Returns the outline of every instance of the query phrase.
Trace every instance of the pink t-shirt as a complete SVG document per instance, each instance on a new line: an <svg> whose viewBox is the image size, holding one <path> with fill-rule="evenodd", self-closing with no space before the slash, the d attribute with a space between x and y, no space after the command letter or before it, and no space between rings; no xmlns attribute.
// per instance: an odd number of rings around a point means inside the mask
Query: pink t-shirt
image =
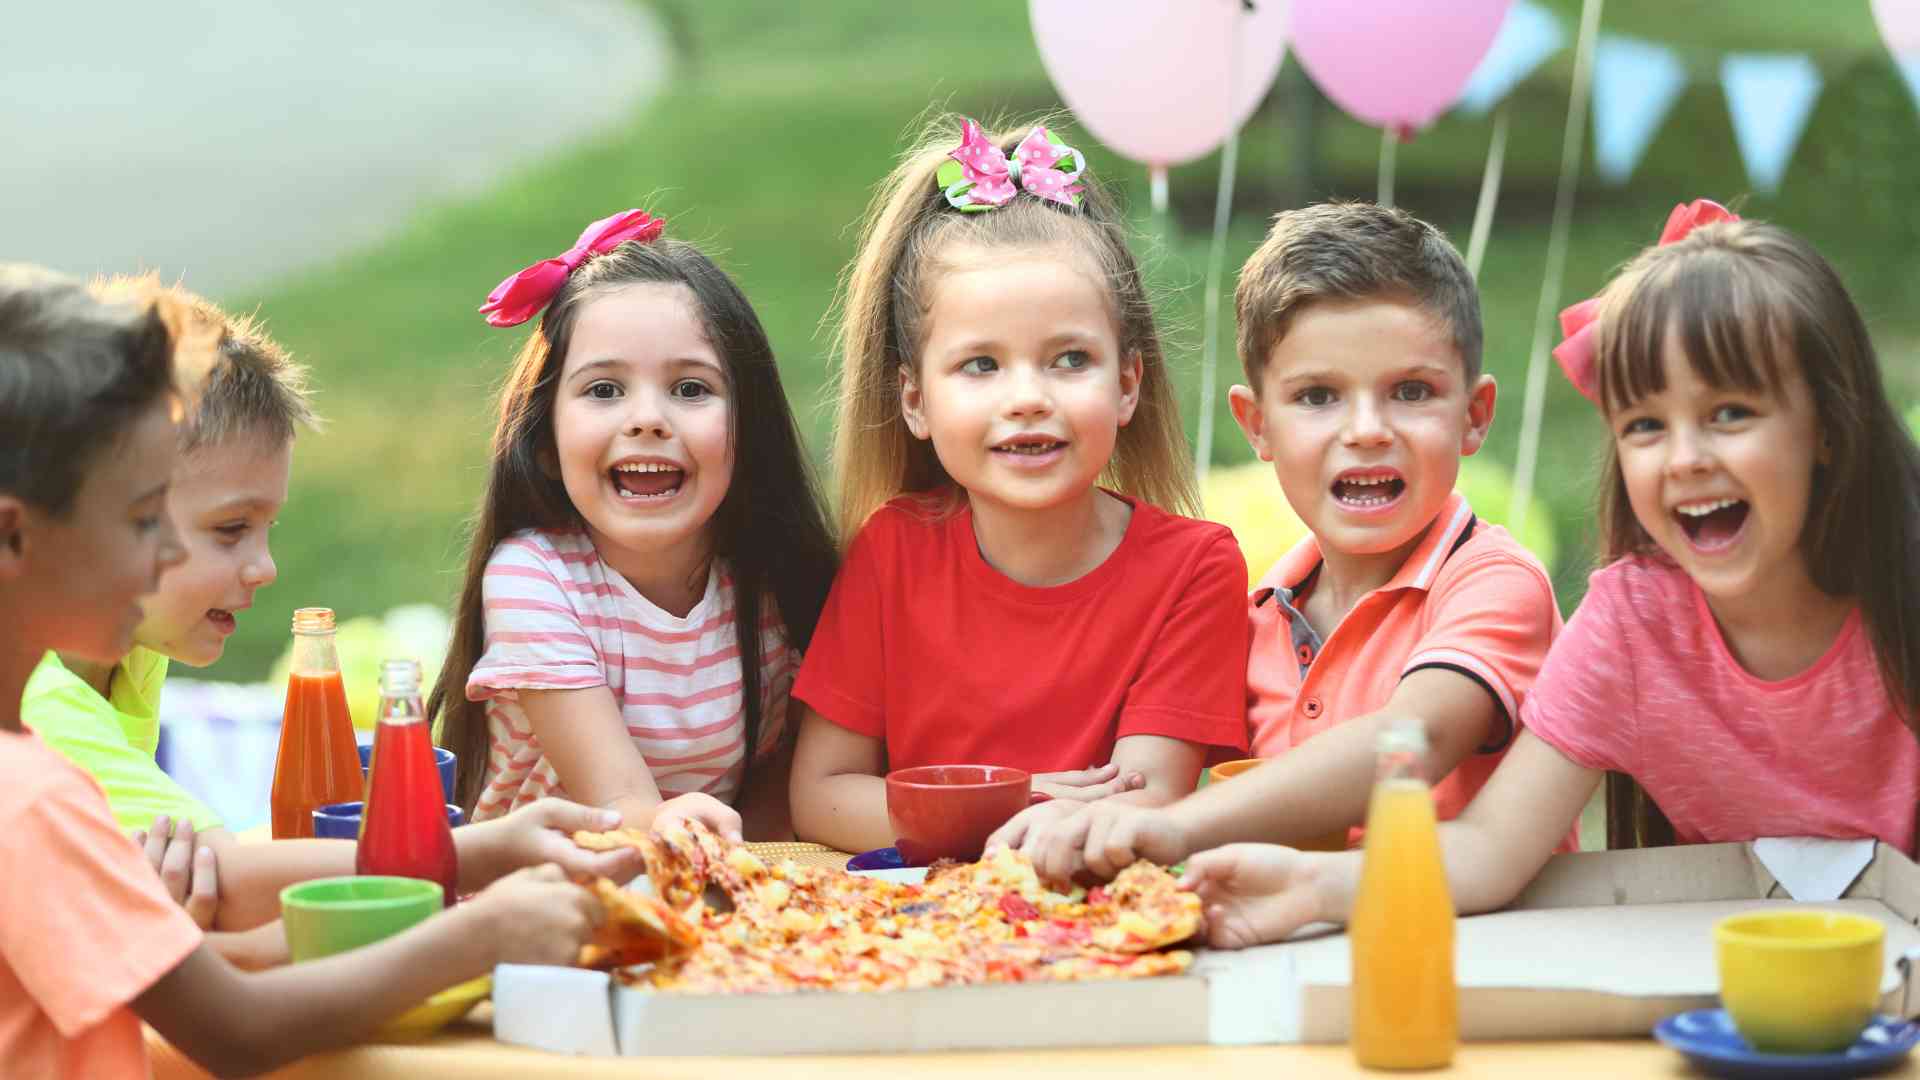
<svg viewBox="0 0 1920 1080"><path fill-rule="evenodd" d="M1876 837L1904 851L1912 848L1916 798L1920 793L1920 747L1886 691L1858 609L1851 613L1833 644L1809 669L1788 679L1769 683L1750 674L1733 658L1699 588L1680 568L1653 558L1629 557L1593 573L1586 597L1552 650L1522 710L1523 725L1581 766L1629 773L1669 817L1679 842L1733 842L1769 836Z"/></svg>
<svg viewBox="0 0 1920 1080"><path fill-rule="evenodd" d="M519 702L518 690L607 687L620 706L627 732L644 757L663 798L700 791L730 802L737 793L745 754L745 718L732 580L718 561L710 572L704 596L684 618L656 607L602 560L586 533L524 530L497 545L482 577L487 647L465 684L469 700L486 701L491 744L485 785L472 818L477 821L497 817L546 795L566 795ZM769 599L762 607L760 669L761 725L758 754L776 745L785 722L790 690L800 659Z"/></svg>
<svg viewBox="0 0 1920 1080"><path fill-rule="evenodd" d="M151 1074L140 1021L129 1006L198 947L203 936L186 912L172 901L142 853L120 829L98 784L31 733L0 732L0 865L0 1075L43 1078L143 1077Z"/></svg>

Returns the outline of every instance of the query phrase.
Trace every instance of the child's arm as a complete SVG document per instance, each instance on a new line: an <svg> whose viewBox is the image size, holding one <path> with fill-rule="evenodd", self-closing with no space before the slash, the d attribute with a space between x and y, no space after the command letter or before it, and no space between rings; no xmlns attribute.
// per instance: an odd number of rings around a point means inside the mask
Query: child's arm
<svg viewBox="0 0 1920 1080"><path fill-rule="evenodd" d="M846 851L860 852L890 846L895 840L887 815L885 785L881 775L886 765L883 740L841 727L804 705L791 773L792 822L798 836Z"/></svg>
<svg viewBox="0 0 1920 1080"><path fill-rule="evenodd" d="M574 845L569 836L574 831L601 831L619 827L619 818L612 813L558 799L543 799L499 819L454 829L461 892L474 891L521 867L553 862L569 874L626 880L642 870L637 854L630 848L607 852L591 852ZM213 927L223 931L252 929L280 917L279 892L285 886L302 880L355 874L355 844L345 840L303 839L255 843L240 843L222 829L205 835L218 863L220 903Z"/></svg>
<svg viewBox="0 0 1920 1080"><path fill-rule="evenodd" d="M131 1002L133 1010L183 1052L218 1076L262 1073L303 1056L362 1040L385 1020L446 987L490 971L497 962L570 964L605 914L590 892L568 883L559 868L549 866L514 875L466 903L387 940L324 959L252 974L237 971L203 945Z"/></svg>
<svg viewBox="0 0 1920 1080"><path fill-rule="evenodd" d="M1544 740L1525 732L1465 813L1438 829L1452 898L1462 915L1494 910L1511 901L1537 875L1605 775L1575 763ZM1217 947L1231 948L1281 940L1309 922L1347 922L1359 884L1363 852L1317 853L1257 844L1235 844L1191 856L1185 882L1199 892L1206 907L1209 941Z"/></svg>

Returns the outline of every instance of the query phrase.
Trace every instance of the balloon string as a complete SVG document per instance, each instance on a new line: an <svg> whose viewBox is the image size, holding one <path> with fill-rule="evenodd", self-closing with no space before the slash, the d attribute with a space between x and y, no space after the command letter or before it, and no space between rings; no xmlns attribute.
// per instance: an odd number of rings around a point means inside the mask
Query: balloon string
<svg viewBox="0 0 1920 1080"><path fill-rule="evenodd" d="M1392 127L1382 128L1382 141L1379 160L1377 204L1385 209L1394 207L1394 187L1398 137Z"/></svg>
<svg viewBox="0 0 1920 1080"><path fill-rule="evenodd" d="M1201 389L1195 463L1196 481L1202 484L1206 481L1210 467L1214 426L1219 340L1221 319L1222 281L1237 162L1238 130L1228 137L1223 149L1206 286Z"/></svg>
<svg viewBox="0 0 1920 1080"><path fill-rule="evenodd" d="M1593 54L1604 0L1583 0L1575 69L1563 139L1563 147L1546 268L1529 355L1523 415L1508 526L1515 535L1524 535L1532 495L1545 394L1546 359L1553 318L1559 303L1573 203L1584 146L1584 126L1592 78Z"/></svg>
<svg viewBox="0 0 1920 1080"><path fill-rule="evenodd" d="M1495 112L1493 132L1472 228L1466 260L1470 274L1476 282L1484 257L1501 185L1504 157L1508 133L1508 106L1504 101Z"/></svg>

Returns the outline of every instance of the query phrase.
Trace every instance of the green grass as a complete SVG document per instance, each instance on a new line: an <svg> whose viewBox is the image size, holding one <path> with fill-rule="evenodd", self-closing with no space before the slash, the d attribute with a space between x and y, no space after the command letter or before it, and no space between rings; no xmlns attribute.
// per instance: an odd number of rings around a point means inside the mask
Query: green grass
<svg viewBox="0 0 1920 1080"><path fill-rule="evenodd" d="M322 603L354 616L413 601L448 602L459 586L464 522L483 486L489 395L525 332L487 329L473 310L504 274L565 247L585 221L637 204L668 217L672 233L704 243L737 277L765 321L811 447L825 451L828 346L820 326L870 192L930 104L984 116L1031 113L1055 105L1018 0L984 0L958 16L938 6L874 3L797 6L766 1L697 4L662 5L683 55L663 93L594 141L516 174L481 196L425 211L379 247L226 300L263 313L277 337L313 366L327 432L300 440L291 501L274 536L281 577L243 621L214 677L259 678L285 643L291 608ZM1719 48L1813 48L1830 85L1778 199L1751 199L1748 209L1814 236L1855 287L1904 401L1920 396L1920 230L1904 199L1920 166L1920 119L1875 41L1864 3L1837 12L1784 1L1728 7L1699 0L1610 0L1608 27L1681 41L1704 73ZM1516 94L1505 192L1483 274L1488 367L1502 383L1501 409L1487 453L1510 464L1516 447L1527 350L1543 271L1571 53L1549 64ZM1747 187L1717 86L1691 87L1627 189L1582 180L1563 303L1587 294L1655 233L1672 203L1701 194L1731 197ZM1338 115L1291 65L1244 137L1228 265L1235 268L1257 242L1272 211L1320 197L1372 197L1378 134ZM1096 171L1141 208L1141 251L1156 284L1190 426L1196 414L1203 278L1217 158L1174 171L1172 222L1146 220L1143 173L1073 131ZM1561 535L1556 580L1569 611L1585 583L1592 462L1603 432L1597 418L1556 375L1550 382L1538 490ZM1451 115L1399 151L1399 201L1465 242L1489 132L1485 119ZM1220 396L1216 401L1216 461L1248 458ZM1227 335L1221 387L1238 375Z"/></svg>

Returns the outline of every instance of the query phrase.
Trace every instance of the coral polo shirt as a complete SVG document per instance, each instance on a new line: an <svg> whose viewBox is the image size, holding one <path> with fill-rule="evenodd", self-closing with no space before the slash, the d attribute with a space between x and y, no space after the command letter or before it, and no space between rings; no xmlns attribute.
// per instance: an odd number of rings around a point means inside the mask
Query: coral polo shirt
<svg viewBox="0 0 1920 1080"><path fill-rule="evenodd" d="M1511 743L1521 705L1563 623L1543 564L1500 527L1477 519L1463 496L1453 493L1418 546L1389 582L1365 595L1325 637L1296 613L1295 599L1311 587L1323 561L1318 541L1310 535L1278 562L1249 597L1252 643L1247 672L1248 720L1256 755L1274 757L1344 720L1385 708L1401 680L1413 671L1433 667L1452 670L1483 686L1500 711L1491 740L1433 787L1440 818L1455 818L1485 783Z"/></svg>

